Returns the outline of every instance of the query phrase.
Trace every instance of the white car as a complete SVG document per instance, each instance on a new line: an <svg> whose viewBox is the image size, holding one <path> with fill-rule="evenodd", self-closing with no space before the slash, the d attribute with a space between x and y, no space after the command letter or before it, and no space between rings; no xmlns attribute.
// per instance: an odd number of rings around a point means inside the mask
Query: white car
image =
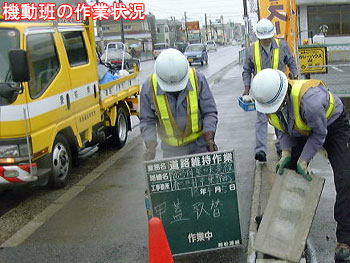
<svg viewBox="0 0 350 263"><path fill-rule="evenodd" d="M206 43L207 49L208 51L212 50L216 51L217 50L215 41L207 41Z"/></svg>
<svg viewBox="0 0 350 263"><path fill-rule="evenodd" d="M153 55L154 59L156 59L162 51L169 48L169 44L167 43L158 43L154 45Z"/></svg>

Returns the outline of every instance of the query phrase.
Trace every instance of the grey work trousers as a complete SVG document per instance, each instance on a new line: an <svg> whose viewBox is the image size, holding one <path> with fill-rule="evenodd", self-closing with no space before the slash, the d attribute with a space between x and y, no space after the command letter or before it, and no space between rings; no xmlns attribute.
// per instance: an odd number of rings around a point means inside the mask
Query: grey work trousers
<svg viewBox="0 0 350 263"><path fill-rule="evenodd" d="M256 144L255 153L262 151L266 153L267 153L267 139L268 121L267 117L264 113L257 112L256 131ZM275 134L277 138L275 145L277 151L281 151L280 143L279 139L281 135L279 131L275 128Z"/></svg>

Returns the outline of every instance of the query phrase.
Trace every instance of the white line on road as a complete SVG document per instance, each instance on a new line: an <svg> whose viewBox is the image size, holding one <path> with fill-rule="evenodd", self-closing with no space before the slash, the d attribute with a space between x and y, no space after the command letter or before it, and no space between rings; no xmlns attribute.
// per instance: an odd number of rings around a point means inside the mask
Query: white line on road
<svg viewBox="0 0 350 263"><path fill-rule="evenodd" d="M339 67L331 66L334 70L341 72L344 72L344 70L337 68Z"/></svg>
<svg viewBox="0 0 350 263"><path fill-rule="evenodd" d="M22 243L30 236L41 226L46 222L56 213L73 199L77 196L91 183L96 179L102 175L107 169L128 152L141 143L141 136L139 135L133 139L120 150L114 154L103 163L97 167L74 186L72 187L60 197L57 199L50 205L18 231L3 243L0 246L0 248L11 247L17 247Z"/></svg>

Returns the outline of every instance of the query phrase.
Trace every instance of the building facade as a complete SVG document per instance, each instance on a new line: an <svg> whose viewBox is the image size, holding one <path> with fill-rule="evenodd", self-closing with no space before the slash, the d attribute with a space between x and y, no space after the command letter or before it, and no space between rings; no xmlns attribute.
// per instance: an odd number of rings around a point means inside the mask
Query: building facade
<svg viewBox="0 0 350 263"><path fill-rule="evenodd" d="M170 32L168 23L169 23L168 19L156 19L156 39L157 43L168 43L170 46Z"/></svg>
<svg viewBox="0 0 350 263"><path fill-rule="evenodd" d="M317 39L321 39L313 36L317 35L324 35L324 44L346 44L350 43L350 0L296 0L299 16L299 40L309 39L309 43L312 43L312 38Z"/></svg>
<svg viewBox="0 0 350 263"><path fill-rule="evenodd" d="M153 15L146 15L146 20L124 20L123 23L125 44L128 46L133 45L137 46L136 51L152 51L152 27L151 23ZM121 33L121 20L116 21L111 19L107 20L101 20L102 34L102 38L105 45L109 42L117 41L121 41L122 38Z"/></svg>

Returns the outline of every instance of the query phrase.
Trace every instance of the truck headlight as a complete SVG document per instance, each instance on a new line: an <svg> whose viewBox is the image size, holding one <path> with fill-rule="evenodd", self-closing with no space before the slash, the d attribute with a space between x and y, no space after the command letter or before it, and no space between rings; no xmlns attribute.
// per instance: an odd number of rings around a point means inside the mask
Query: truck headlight
<svg viewBox="0 0 350 263"><path fill-rule="evenodd" d="M198 55L195 57L200 58L202 57L202 55Z"/></svg>
<svg viewBox="0 0 350 263"><path fill-rule="evenodd" d="M19 146L20 156L28 156L28 145L26 144L20 144Z"/></svg>
<svg viewBox="0 0 350 263"><path fill-rule="evenodd" d="M20 155L20 153L18 145L1 145L0 148L0 158L9 157L19 157Z"/></svg>

